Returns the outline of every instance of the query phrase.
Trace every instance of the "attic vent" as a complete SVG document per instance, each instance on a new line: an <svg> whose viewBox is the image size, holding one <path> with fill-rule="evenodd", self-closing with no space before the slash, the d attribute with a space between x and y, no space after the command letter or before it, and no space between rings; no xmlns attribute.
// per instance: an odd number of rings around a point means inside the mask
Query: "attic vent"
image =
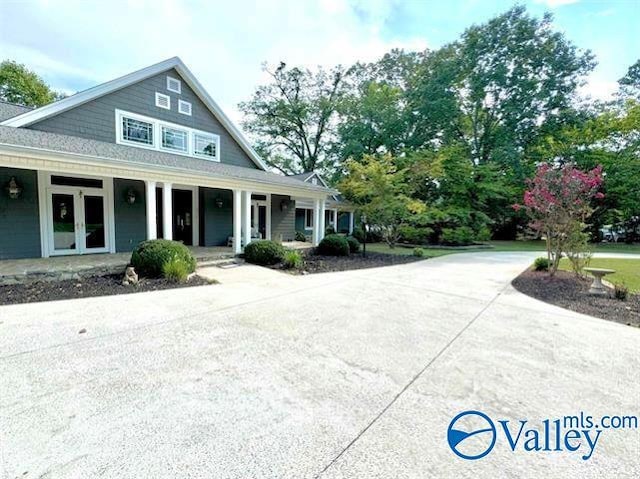
<svg viewBox="0 0 640 479"><path fill-rule="evenodd" d="M181 92L181 81L172 77L167 76L167 90L180 94Z"/></svg>
<svg viewBox="0 0 640 479"><path fill-rule="evenodd" d="M155 103L157 107L165 109L170 109L170 96L166 95L156 92Z"/></svg>
<svg viewBox="0 0 640 479"><path fill-rule="evenodd" d="M188 102L183 100L179 100L178 103L178 109L179 113L191 116L192 112L192 107L191 103Z"/></svg>
<svg viewBox="0 0 640 479"><path fill-rule="evenodd" d="M318 183L318 182L317 178L313 177L311 181L313 185L317 185Z"/></svg>

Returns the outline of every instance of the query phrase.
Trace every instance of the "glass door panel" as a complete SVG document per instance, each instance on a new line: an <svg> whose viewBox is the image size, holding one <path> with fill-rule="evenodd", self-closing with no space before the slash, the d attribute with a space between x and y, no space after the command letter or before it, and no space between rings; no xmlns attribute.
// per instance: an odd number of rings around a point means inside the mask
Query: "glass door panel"
<svg viewBox="0 0 640 479"><path fill-rule="evenodd" d="M85 195L83 204L84 208L84 232L85 244L81 246L87 249L106 248L104 204L104 196L99 196Z"/></svg>
<svg viewBox="0 0 640 479"><path fill-rule="evenodd" d="M75 195L71 194L52 193L52 200L53 241L54 250L59 251L72 251L77 250L75 211Z"/></svg>

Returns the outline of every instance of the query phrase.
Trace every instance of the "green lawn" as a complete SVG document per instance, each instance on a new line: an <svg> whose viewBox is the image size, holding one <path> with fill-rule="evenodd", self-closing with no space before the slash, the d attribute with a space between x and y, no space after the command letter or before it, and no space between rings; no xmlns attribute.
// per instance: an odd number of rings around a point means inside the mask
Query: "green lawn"
<svg viewBox="0 0 640 479"><path fill-rule="evenodd" d="M486 243L494 247L491 248L478 248L456 249L434 248L423 248L425 253L425 257L435 257L450 254L469 252L496 251L537 251L544 252L546 249L544 241L538 240L532 240L530 241L490 241ZM594 252L638 253L640 253L640 244L629 245L625 244L598 244L593 246ZM367 244L367 250L382 253L399 254L408 255L413 254L413 248L398 247L391 249L384 243L374 243L372 244Z"/></svg>
<svg viewBox="0 0 640 479"><path fill-rule="evenodd" d="M640 259L601 258L592 258L589 265L591 267L613 269L617 273L607 275L604 279L614 284L622 284L628 288L631 292L636 293L640 292ZM564 270L571 271L571 265L566 258L561 260L560 265L560 269Z"/></svg>

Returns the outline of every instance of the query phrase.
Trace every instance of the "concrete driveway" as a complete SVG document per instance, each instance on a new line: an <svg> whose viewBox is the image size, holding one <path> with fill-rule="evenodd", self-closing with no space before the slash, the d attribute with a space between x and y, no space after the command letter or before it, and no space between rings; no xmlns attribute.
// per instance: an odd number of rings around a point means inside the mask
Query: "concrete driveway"
<svg viewBox="0 0 640 479"><path fill-rule="evenodd" d="M468 461L455 456L447 442L447 429L452 418L464 410L478 410L497 420L524 421L540 426L542 420L580 414L640 415L640 330L562 310L521 295L508 284L537 255L526 253L480 253L453 255L401 266L299 277L250 266L226 270L211 268L205 272L223 282L219 285L125 296L0 307L0 448L4 477L104 478L179 477L210 478L321 478L534 477L619 478L640 476L640 429L603 430L590 460L580 458L585 451L525 451L521 440L514 453L503 435L483 459Z"/></svg>

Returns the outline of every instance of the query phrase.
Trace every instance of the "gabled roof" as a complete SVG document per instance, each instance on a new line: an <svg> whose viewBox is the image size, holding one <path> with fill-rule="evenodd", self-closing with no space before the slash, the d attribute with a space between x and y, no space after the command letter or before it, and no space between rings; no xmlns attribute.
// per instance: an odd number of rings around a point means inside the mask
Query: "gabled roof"
<svg viewBox="0 0 640 479"><path fill-rule="evenodd" d="M42 107L24 112L1 122L0 125L16 127L24 127L71 109L78 106L173 68L178 72L211 112L227 130L256 165L263 170L267 170L267 167L239 130L224 113L219 106L207 92L178 56L164 61L88 89Z"/></svg>
<svg viewBox="0 0 640 479"><path fill-rule="evenodd" d="M306 183L310 183L312 178L316 178L325 188L330 188L326 182L318 172L312 171L313 172L308 172L300 174L293 175L289 175L289 177L294 178L298 180ZM336 195L332 195L334 201L339 202L343 201L340 195Z"/></svg>
<svg viewBox="0 0 640 479"><path fill-rule="evenodd" d="M32 110L32 108L8 102L0 101L0 122L14 117L24 113Z"/></svg>

